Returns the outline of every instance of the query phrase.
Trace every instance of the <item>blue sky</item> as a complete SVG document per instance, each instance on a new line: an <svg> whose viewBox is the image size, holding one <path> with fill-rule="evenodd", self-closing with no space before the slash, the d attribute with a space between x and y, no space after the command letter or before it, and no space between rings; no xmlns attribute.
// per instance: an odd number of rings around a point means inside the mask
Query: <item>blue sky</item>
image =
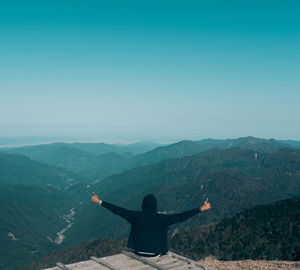
<svg viewBox="0 0 300 270"><path fill-rule="evenodd" d="M11 1L0 2L0 136L58 136L99 138L99 140L141 140L170 141L183 139L220 138L231 138L252 135L257 137L300 140L300 15L300 1L114 1L66 0L54 1Z"/></svg>

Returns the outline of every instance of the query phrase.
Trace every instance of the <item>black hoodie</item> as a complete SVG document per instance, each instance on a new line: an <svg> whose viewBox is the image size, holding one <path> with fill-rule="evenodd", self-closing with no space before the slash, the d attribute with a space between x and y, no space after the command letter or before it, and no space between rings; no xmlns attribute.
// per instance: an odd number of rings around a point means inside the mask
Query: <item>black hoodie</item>
<svg viewBox="0 0 300 270"><path fill-rule="evenodd" d="M122 217L128 221L131 225L131 229L128 241L127 246L132 249L139 252L144 252L165 254L168 250L167 243L167 227L175 223L184 221L201 212L199 207L194 209L177 214L168 215L157 213L157 202L155 197L151 194L144 197L142 204L142 211L133 211L122 208L104 201L102 201L102 206L113 212L113 213Z"/></svg>

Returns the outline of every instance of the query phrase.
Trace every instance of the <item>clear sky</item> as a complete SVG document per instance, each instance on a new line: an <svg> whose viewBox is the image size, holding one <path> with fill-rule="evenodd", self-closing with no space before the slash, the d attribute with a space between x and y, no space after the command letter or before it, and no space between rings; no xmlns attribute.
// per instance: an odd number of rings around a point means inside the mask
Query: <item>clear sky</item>
<svg viewBox="0 0 300 270"><path fill-rule="evenodd" d="M0 1L0 136L51 136L96 137L104 140L143 140L168 141L184 139L221 138L232 138L251 135L265 138L300 139L300 1L277 0L197 1L113 0L56 0L18 1Z"/></svg>

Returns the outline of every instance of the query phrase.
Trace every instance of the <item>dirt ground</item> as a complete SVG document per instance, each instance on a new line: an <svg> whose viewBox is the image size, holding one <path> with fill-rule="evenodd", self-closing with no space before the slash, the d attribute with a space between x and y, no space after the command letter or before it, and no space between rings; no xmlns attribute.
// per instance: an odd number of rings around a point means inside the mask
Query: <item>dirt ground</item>
<svg viewBox="0 0 300 270"><path fill-rule="evenodd" d="M217 270L278 270L299 270L300 268L300 261L293 262L291 261L275 261L255 260L233 261L220 261L212 257L208 257L203 260L200 260L199 263L215 268Z"/></svg>

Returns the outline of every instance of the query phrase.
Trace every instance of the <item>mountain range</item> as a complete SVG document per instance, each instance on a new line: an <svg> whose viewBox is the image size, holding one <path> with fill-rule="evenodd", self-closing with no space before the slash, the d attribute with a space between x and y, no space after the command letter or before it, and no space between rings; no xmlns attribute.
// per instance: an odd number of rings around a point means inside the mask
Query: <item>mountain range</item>
<svg viewBox="0 0 300 270"><path fill-rule="evenodd" d="M151 165L166 159L188 156L207 151L214 148L225 149L237 147L257 151L261 153L270 153L288 147L293 147L300 150L300 143L296 141L277 141L273 139L268 140L252 137L245 137L243 138L222 140L208 139L197 141L190 141L186 140L176 143L164 146L158 146L153 143L137 143L124 146L99 143L57 143L33 146L29 146L16 148L2 149L2 151L24 155L41 162L64 168L82 176L92 181L105 178L111 175L120 173L137 167Z"/></svg>
<svg viewBox="0 0 300 270"><path fill-rule="evenodd" d="M248 137L232 140L219 140L183 141L167 146L152 147L148 152L144 153L140 150L117 152L101 144L94 145L90 144L55 144L8 149L2 149L0 156L0 227L2 248L0 254L0 269L22 269L31 260L36 260L54 250L71 247L95 238L105 238L118 239L127 237L129 228L126 222L90 201L91 195L94 190L102 199L130 209L140 210L141 201L144 195L151 193L157 197L159 210L173 213L200 206L208 196L213 208L208 212L199 215L186 222L171 228L170 235L179 234L187 228L220 222L225 218L229 218L240 212L259 205L300 196L300 152L296 142L292 143ZM57 237L62 237L61 241L55 241Z"/></svg>

